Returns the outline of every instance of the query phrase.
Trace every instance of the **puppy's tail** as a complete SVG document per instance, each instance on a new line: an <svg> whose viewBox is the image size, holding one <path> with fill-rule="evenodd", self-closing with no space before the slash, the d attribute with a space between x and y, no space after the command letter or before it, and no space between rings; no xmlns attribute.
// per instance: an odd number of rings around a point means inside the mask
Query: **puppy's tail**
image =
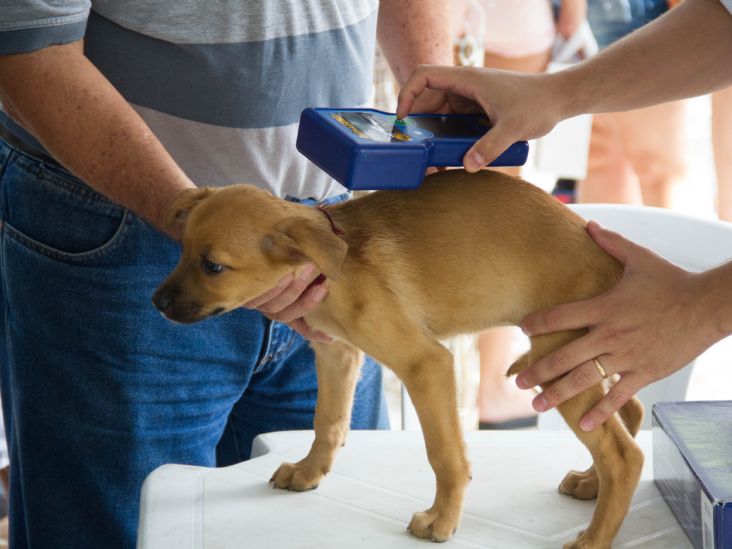
<svg viewBox="0 0 732 549"><path fill-rule="evenodd" d="M529 367L529 352L527 352L522 355L511 365L506 374L508 378L518 374L524 370Z"/></svg>

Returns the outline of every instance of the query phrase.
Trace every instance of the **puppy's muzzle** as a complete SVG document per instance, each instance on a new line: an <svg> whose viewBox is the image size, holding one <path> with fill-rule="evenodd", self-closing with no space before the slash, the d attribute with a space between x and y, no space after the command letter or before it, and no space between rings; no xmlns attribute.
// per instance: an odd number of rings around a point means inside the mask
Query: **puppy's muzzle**
<svg viewBox="0 0 732 549"><path fill-rule="evenodd" d="M154 305L162 314L169 310L171 306L180 293L178 289L174 287L167 287L163 286L156 291L152 299Z"/></svg>
<svg viewBox="0 0 732 549"><path fill-rule="evenodd" d="M224 312L224 308L218 307L209 312L204 311L202 306L199 302L187 298L185 294L177 284L164 284L155 293L152 299L153 303L163 316L172 321L182 323L193 323Z"/></svg>

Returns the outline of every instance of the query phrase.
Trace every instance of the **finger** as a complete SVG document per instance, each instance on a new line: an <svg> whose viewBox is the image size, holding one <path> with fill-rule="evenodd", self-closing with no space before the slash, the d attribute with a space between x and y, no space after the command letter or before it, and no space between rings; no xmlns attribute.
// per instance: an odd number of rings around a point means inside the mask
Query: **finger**
<svg viewBox="0 0 732 549"><path fill-rule="evenodd" d="M410 112L417 113L445 113L448 111L449 107L446 95L444 92L437 90L425 90L413 103Z"/></svg>
<svg viewBox="0 0 732 549"><path fill-rule="evenodd" d="M319 341L325 343L329 343L333 341L333 338L329 336L325 333L318 330L312 330L302 318L299 318L292 321L288 324L292 329L299 333L308 340Z"/></svg>
<svg viewBox="0 0 732 549"><path fill-rule="evenodd" d="M323 284L319 284L308 289L300 295L298 299L279 311L270 313L271 318L283 323L289 323L304 316L311 311L324 299L328 292L327 286Z"/></svg>
<svg viewBox="0 0 732 549"><path fill-rule="evenodd" d="M624 264L632 257L634 253L640 250L646 250L643 247L625 238L618 233L608 230L595 221L589 221L586 228L588 232L593 239L601 248Z"/></svg>
<svg viewBox="0 0 732 549"><path fill-rule="evenodd" d="M532 405L536 411L543 412L559 405L576 396L591 387L603 381L604 379L592 360L583 363L571 370L565 375L549 386L533 400Z"/></svg>
<svg viewBox="0 0 732 549"><path fill-rule="evenodd" d="M506 125L498 121L479 141L472 146L463 158L463 162L465 169L469 172L473 172L477 171L491 162L508 149L520 137L506 130Z"/></svg>
<svg viewBox="0 0 732 549"><path fill-rule="evenodd" d="M279 296L292 281L295 276L291 273L281 279L274 288L271 289L250 301L244 304L245 308L255 309L261 305L261 304L271 300Z"/></svg>
<svg viewBox="0 0 732 549"><path fill-rule="evenodd" d="M428 87L429 75L436 72L433 67L423 65L416 68L404 84L398 94L396 114L399 119L404 118L412 111L413 105L416 100Z"/></svg>
<svg viewBox="0 0 732 549"><path fill-rule="evenodd" d="M572 341L537 361L517 376L516 381L517 386L522 389L531 388L558 378L584 362L590 361L599 354L592 350L597 348L597 343L594 334L590 333Z"/></svg>
<svg viewBox="0 0 732 549"><path fill-rule="evenodd" d="M396 113L399 118L403 118L411 112L415 101L426 89L442 91L451 91L465 97L472 99L476 90L476 77L478 73L468 68L421 65L414 70L399 92Z"/></svg>
<svg viewBox="0 0 732 549"><path fill-rule="evenodd" d="M525 334L533 336L560 331L584 328L595 325L600 317L602 295L587 300L562 304L531 314L524 318L520 325Z"/></svg>
<svg viewBox="0 0 732 549"><path fill-rule="evenodd" d="M644 386L635 375L629 374L622 377L594 407L581 418L579 426L584 431L591 431L604 423Z"/></svg>
<svg viewBox="0 0 732 549"><path fill-rule="evenodd" d="M294 302L299 298L313 280L320 275L314 264L309 264L304 266L300 272L291 281L281 293L272 299L261 304L258 308L261 312L270 313L278 313L290 306Z"/></svg>

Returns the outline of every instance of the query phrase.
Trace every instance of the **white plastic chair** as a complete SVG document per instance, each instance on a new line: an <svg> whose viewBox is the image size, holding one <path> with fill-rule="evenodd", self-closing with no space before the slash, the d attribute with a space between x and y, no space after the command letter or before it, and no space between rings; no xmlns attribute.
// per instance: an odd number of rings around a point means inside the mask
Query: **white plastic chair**
<svg viewBox="0 0 732 549"><path fill-rule="evenodd" d="M654 251L674 263L690 271L702 271L712 268L732 259L732 224L723 222L698 218L658 208L603 204L571 205L573 210L586 219L595 221ZM637 395L646 408L642 429L651 428L651 406L657 401L685 401L687 389L693 366L693 361L689 366L664 379L658 381L642 389ZM543 429L569 429L556 409L539 415L538 428Z"/></svg>

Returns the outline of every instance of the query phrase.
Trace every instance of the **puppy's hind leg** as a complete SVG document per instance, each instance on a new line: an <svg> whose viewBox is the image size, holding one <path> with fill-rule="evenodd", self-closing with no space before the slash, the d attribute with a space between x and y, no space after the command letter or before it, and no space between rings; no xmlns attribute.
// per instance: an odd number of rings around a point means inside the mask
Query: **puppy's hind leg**
<svg viewBox="0 0 732 549"><path fill-rule="evenodd" d="M590 432L584 432L579 427L580 418L605 395L605 390L603 384L597 384L565 402L557 408L577 436L585 445L591 453L598 479L597 506L590 525L576 540L565 545L565 549L596 548L609 548L627 513L640 476L643 462L643 455L628 429L637 431L640 424L639 410L635 403L630 406L626 412L631 424L627 428L617 416L613 416L601 426ZM536 357L543 356L577 336L565 333L540 336L532 339L532 360Z"/></svg>
<svg viewBox="0 0 732 549"><path fill-rule="evenodd" d="M601 384L589 389L559 406L559 410L578 437L590 451L599 483L597 506L590 525L575 541L565 545L565 549L592 548L609 548L627 513L640 476L643 463L643 454L627 429L616 416L611 417L606 423L590 432L584 432L578 428L580 417L605 395Z"/></svg>
<svg viewBox="0 0 732 549"><path fill-rule="evenodd" d="M274 487L296 491L302 491L316 488L324 475L330 471L336 452L344 443L349 427L354 393L364 355L360 350L348 343L341 341L337 341L328 344L315 342L311 343L315 351L318 383L318 393L314 421L315 439L308 455L297 463L283 463L270 479Z"/></svg>
<svg viewBox="0 0 732 549"><path fill-rule="evenodd" d="M644 414L644 407L640 400L634 397L619 409L619 415L632 437L635 437L640 429Z"/></svg>
<svg viewBox="0 0 732 549"><path fill-rule="evenodd" d="M597 496L599 485L599 480L594 465L583 472L571 470L559 485L559 492L580 499L593 499ZM531 358L531 352L527 352L520 356L510 367L506 375L510 377L518 374L530 366ZM534 360L538 359L535 355Z"/></svg>
<svg viewBox="0 0 732 549"><path fill-rule="evenodd" d="M559 492L578 499L593 499L597 496L599 489L599 480L595 466L593 465L584 472L571 471L567 474L559 487ZM641 425L644 411L642 403L637 398L633 397L618 412L623 423L632 437L636 436Z"/></svg>

